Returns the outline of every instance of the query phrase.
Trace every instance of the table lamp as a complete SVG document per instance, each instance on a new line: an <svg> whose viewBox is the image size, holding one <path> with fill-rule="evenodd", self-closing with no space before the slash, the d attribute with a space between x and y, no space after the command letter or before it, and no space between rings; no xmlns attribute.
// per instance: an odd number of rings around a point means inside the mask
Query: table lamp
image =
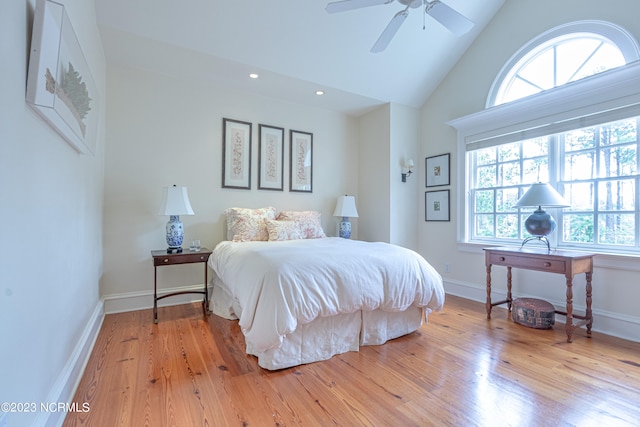
<svg viewBox="0 0 640 427"><path fill-rule="evenodd" d="M186 187L172 185L174 186L164 188L164 199L161 208L160 215L168 215L170 218L166 225L166 241L168 245L167 253L181 253L184 234L183 225L178 215L195 215L190 203Z"/></svg>
<svg viewBox="0 0 640 427"><path fill-rule="evenodd" d="M355 197L346 195L338 198L335 210L332 216L341 217L343 218L339 224L339 237L349 239L351 235L351 224L348 217L358 218L358 215L355 203Z"/></svg>
<svg viewBox="0 0 640 427"><path fill-rule="evenodd" d="M560 194L548 183L534 183L516 203L514 207L538 207L525 221L525 229L532 235L523 240L521 247L528 242L532 240L538 240L546 243L548 249L550 252L550 244L546 236L552 233L556 227L556 222L552 216L542 209L542 206L549 207L566 207L570 206Z"/></svg>

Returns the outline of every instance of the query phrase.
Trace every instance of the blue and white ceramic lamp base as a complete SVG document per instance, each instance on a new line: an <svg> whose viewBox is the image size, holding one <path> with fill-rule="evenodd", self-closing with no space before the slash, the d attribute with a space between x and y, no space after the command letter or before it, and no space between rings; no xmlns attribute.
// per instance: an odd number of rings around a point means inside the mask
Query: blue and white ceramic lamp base
<svg viewBox="0 0 640 427"><path fill-rule="evenodd" d="M166 241L168 245L167 253L177 253L182 252L182 245L184 237L183 225L178 215L172 215L167 223L166 228Z"/></svg>
<svg viewBox="0 0 640 427"><path fill-rule="evenodd" d="M342 217L342 221L339 224L339 237L347 239L350 239L351 235L351 224L348 217Z"/></svg>

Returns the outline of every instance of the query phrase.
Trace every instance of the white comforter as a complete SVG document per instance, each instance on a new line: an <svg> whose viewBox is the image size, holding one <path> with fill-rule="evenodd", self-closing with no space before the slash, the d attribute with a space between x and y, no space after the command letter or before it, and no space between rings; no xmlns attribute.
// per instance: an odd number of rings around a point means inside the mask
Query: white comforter
<svg viewBox="0 0 640 427"><path fill-rule="evenodd" d="M319 317L364 310L402 311L413 305L424 307L428 312L441 309L445 300L441 277L427 261L415 252L395 245L348 240L337 238L328 238L269 242L236 242L224 241L217 245L209 259L209 265L214 271L214 286L221 286L234 299L236 315L246 339L258 352L279 347L283 337L295 331L298 324L305 324Z"/></svg>

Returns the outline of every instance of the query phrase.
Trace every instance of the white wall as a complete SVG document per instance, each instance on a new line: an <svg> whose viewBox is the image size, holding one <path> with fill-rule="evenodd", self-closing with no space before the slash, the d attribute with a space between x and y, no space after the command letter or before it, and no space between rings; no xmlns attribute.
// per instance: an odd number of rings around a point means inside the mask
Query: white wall
<svg viewBox="0 0 640 427"><path fill-rule="evenodd" d="M423 188L420 184L420 176L417 172L421 170L419 159L419 145L420 113L417 109L392 103L391 107L390 128L391 132L390 139L389 173L390 185L390 243L417 250L418 238L416 231L419 216L418 205L421 198L415 195L419 188ZM402 168L410 158L414 161L415 165L413 174L407 177L407 181L403 183L401 179Z"/></svg>
<svg viewBox="0 0 640 427"><path fill-rule="evenodd" d="M108 312L152 306L153 266L149 250L166 248L164 228L168 218L158 215L162 187L173 184L187 186L195 216L181 216L185 229L185 242L197 237L205 247L212 248L224 238L225 228L222 211L232 206L253 208L272 206L279 210L317 210L322 213L324 229L328 235L335 236L337 219L332 216L338 195L358 193L357 121L342 114L240 93L199 81L182 81L147 70L109 63L107 75L108 90L104 230L104 274L101 286ZM222 163L222 117L251 122L253 126L251 190L221 189ZM258 140L258 123L285 128L285 191L257 190ZM313 132L313 193L288 192L289 129ZM160 289L203 284L203 269L187 265L158 270ZM358 221L354 219L354 237L358 237ZM160 301L170 304L182 301L176 298Z"/></svg>
<svg viewBox="0 0 640 427"><path fill-rule="evenodd" d="M449 120L483 110L491 84L501 68L519 48L544 31L568 22L589 19L605 20L622 26L640 40L640 28L636 22L640 12L640 3L635 0L616 0L607 2L575 0L558 1L543 0L539 1L507 1L422 109L422 126L421 141L422 157L451 152L451 223L419 223L420 251L445 277L447 291L484 301L485 271L484 258L480 248L468 251L456 241L457 207L461 196L458 192L458 175L455 130L445 124ZM637 285L640 260L598 256L594 276L593 305L595 318L594 329L640 341L640 321L636 302L640 297L640 289ZM541 297L561 307L566 299L564 277L540 273L514 271L514 295ZM574 305L579 310L584 308L584 277L579 277L574 288ZM505 293L504 271L494 267L493 282L495 291ZM445 264L451 265L451 273L444 273ZM425 209L421 206L421 217Z"/></svg>
<svg viewBox="0 0 640 427"><path fill-rule="evenodd" d="M391 135L391 104L386 104L359 118L359 168L358 177L360 192L356 200L359 216L359 240L389 242L391 234L390 225L390 150L389 143Z"/></svg>
<svg viewBox="0 0 640 427"><path fill-rule="evenodd" d="M98 287L102 264L102 226L104 119L100 118L97 152L94 156L80 155L25 104L26 80L35 0L25 1L0 1L0 161L2 243L0 250L0 402L54 402L70 400L94 334L102 318ZM100 95L105 95L104 75L105 60L96 26L93 2L69 0L63 2L82 47ZM65 413L38 413L9 413L6 420L11 427L42 424L55 425ZM99 110L104 113L104 97Z"/></svg>

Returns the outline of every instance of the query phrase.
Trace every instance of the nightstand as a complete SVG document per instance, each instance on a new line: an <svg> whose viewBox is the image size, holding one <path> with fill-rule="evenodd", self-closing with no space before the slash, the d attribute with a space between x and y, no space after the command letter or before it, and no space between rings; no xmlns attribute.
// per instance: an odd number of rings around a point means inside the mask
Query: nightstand
<svg viewBox="0 0 640 427"><path fill-rule="evenodd" d="M184 294L203 294L203 310L205 315L209 313L208 286L208 268L207 261L212 251L206 248L202 248L197 252L186 250L180 253L168 254L166 250L152 250L151 254L153 258L154 268L154 323L158 324L157 311L157 301L164 298ZM185 264L191 263L204 263L204 289L201 291L183 291L175 292L159 296L157 294L157 266L163 266Z"/></svg>

